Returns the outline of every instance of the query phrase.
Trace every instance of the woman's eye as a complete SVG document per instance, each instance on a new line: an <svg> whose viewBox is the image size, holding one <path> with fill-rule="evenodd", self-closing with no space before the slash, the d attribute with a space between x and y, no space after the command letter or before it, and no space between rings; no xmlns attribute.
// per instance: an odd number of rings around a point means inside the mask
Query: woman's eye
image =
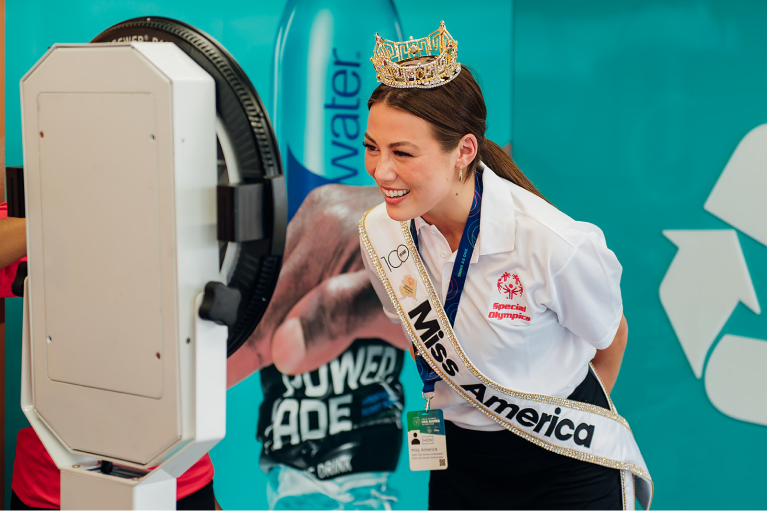
<svg viewBox="0 0 767 511"><path fill-rule="evenodd" d="M371 145L364 142L362 144L365 148L366 150L371 152L377 150L374 146Z"/></svg>
<svg viewBox="0 0 767 511"><path fill-rule="evenodd" d="M412 157L412 155L408 153L400 151L394 151L394 154L398 156L407 157Z"/></svg>

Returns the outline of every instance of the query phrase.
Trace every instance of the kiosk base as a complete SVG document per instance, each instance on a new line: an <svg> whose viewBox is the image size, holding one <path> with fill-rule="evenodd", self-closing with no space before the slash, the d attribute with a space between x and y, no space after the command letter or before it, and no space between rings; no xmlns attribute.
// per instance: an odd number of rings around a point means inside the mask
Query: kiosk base
<svg viewBox="0 0 767 511"><path fill-rule="evenodd" d="M61 471L61 509L133 509L137 510L150 509L176 509L176 479L161 469L154 470L150 475L139 480L127 479L116 476L103 474L99 470L75 469L66 469Z"/></svg>

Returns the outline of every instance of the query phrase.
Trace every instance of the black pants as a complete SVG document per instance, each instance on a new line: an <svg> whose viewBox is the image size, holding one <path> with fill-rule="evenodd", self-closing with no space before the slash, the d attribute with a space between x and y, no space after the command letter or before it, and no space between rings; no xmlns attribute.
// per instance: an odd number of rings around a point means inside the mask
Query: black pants
<svg viewBox="0 0 767 511"><path fill-rule="evenodd" d="M212 481L199 490L177 501L177 510L215 510L215 499L213 489L213 481ZM15 492L12 491L10 506L10 510L25 510L38 509L25 505Z"/></svg>
<svg viewBox="0 0 767 511"><path fill-rule="evenodd" d="M448 469L431 472L429 487L429 509L622 509L623 503L620 471L584 462L548 451L506 430L486 432L463 429L446 420L446 430ZM595 376L590 373L569 397L569 399L610 408Z"/></svg>

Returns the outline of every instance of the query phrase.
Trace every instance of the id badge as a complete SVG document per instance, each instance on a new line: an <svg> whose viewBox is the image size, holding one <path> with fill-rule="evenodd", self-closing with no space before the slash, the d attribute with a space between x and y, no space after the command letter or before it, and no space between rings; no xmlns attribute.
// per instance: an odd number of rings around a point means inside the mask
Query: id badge
<svg viewBox="0 0 767 511"><path fill-rule="evenodd" d="M445 429L442 411L438 409L433 409L428 411L412 411L407 413L408 432L407 437L410 465L410 469L414 471L429 470L443 470L448 467L447 462Z"/></svg>

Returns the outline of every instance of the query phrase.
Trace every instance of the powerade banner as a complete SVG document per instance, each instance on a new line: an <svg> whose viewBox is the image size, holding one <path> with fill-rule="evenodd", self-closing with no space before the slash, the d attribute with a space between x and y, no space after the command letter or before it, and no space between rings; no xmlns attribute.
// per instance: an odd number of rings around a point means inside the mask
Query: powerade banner
<svg viewBox="0 0 767 511"><path fill-rule="evenodd" d="M243 347L228 360L230 385L258 370L264 400L259 410L257 439L261 443L260 464L267 479L266 490L270 508L317 509L364 506L369 509L386 509L398 501L401 487L388 480L397 467L402 445L403 388L400 382L404 356L402 347L408 345L400 326L391 322L385 315L362 263L356 219L381 200L378 188L328 184L311 191L289 224L282 272L273 297L259 326ZM295 376L282 375L254 352L269 358L275 353L296 353L303 345L315 370Z"/></svg>
<svg viewBox="0 0 767 511"><path fill-rule="evenodd" d="M323 191L324 185L374 185L365 168L362 142L367 118L367 98L377 84L368 58L375 31L394 37L402 37L392 0L374 0L363 3L347 0L289 0L284 9L276 36L272 74L274 99L272 116L288 183L289 226L285 265L292 266L297 256L291 248L327 228L327 211L341 208L347 218L360 215L368 197L380 203L379 190L361 200L360 189L348 189L346 194ZM309 373L288 377L271 366L260 371L263 400L259 410L257 439L263 443L260 465L269 478L269 507L306 507L313 508L364 505L375 508L385 507L398 498L387 483L389 473L397 469L402 443L401 416L405 397L399 379L403 364L403 352L381 339L357 339L337 358ZM328 260L331 268L316 285L362 269L357 235L340 225L306 249L323 254L354 252L346 266ZM339 303L314 299L312 316L326 325L337 321ZM301 325L307 343L313 328L304 320ZM342 489L335 485L317 483L342 478ZM291 239L309 225L301 242ZM322 256L313 259L307 264L322 265ZM292 279L291 273L283 273L280 279ZM350 218L339 220L344 226Z"/></svg>
<svg viewBox="0 0 767 511"><path fill-rule="evenodd" d="M263 445L261 467L266 473L277 464L287 465L306 472L321 480L347 474L365 472L394 471L397 466L402 443L401 415L404 401L403 391L399 378L403 363L404 352L376 339L359 339L341 356L315 371L292 377L280 374L272 365L260 372L264 399L260 407L257 438Z"/></svg>

